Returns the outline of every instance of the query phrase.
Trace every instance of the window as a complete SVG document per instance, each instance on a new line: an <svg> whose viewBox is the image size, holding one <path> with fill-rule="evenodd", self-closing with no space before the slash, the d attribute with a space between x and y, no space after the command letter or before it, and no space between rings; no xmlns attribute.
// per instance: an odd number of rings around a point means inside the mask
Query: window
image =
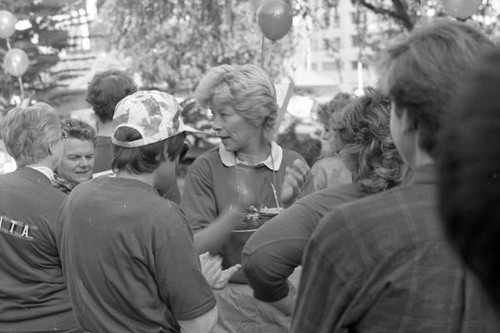
<svg viewBox="0 0 500 333"><path fill-rule="evenodd" d="M317 71L318 69L318 64L316 63L311 63L311 70L313 71Z"/></svg>
<svg viewBox="0 0 500 333"><path fill-rule="evenodd" d="M324 62L323 65L323 71L335 71L337 70L337 66L335 62L331 61L333 62Z"/></svg>
<svg viewBox="0 0 500 333"><path fill-rule="evenodd" d="M361 47L362 43L361 39L359 35L352 35L351 38L352 47L357 47L357 48Z"/></svg>
<svg viewBox="0 0 500 333"><path fill-rule="evenodd" d="M351 69L357 71L358 63L358 61L351 61Z"/></svg>
<svg viewBox="0 0 500 333"><path fill-rule="evenodd" d="M336 52L338 52L339 51L341 42L340 37L336 37L331 39L324 38L323 41L323 49L326 50L330 50Z"/></svg>
<svg viewBox="0 0 500 333"><path fill-rule="evenodd" d="M331 12L332 14L330 20L331 20L330 23L332 28L339 28L340 26L340 16L337 9L333 9Z"/></svg>
<svg viewBox="0 0 500 333"><path fill-rule="evenodd" d="M354 25L361 24L366 24L367 20L367 17L366 12L362 11L351 12L351 20Z"/></svg>

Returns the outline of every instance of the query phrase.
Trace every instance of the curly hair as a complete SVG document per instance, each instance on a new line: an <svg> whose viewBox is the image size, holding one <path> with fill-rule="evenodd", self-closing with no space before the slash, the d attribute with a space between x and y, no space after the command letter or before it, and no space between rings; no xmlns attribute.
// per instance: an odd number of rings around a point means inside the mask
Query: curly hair
<svg viewBox="0 0 500 333"><path fill-rule="evenodd" d="M341 146L340 156L351 173L353 182L361 192L369 194L380 192L400 184L406 176L408 170L397 150L392 140L390 132L390 100L379 91L372 88L367 88L364 95L347 105L343 110L338 125L337 131Z"/></svg>
<svg viewBox="0 0 500 333"><path fill-rule="evenodd" d="M91 106L98 119L103 123L111 122L115 111L116 104L125 97L137 91L137 88L133 80L124 72L117 70L108 70L96 74L90 82L88 86L86 100Z"/></svg>
<svg viewBox="0 0 500 333"><path fill-rule="evenodd" d="M332 116L336 113L340 111L348 104L353 100L353 96L348 93L341 92L336 94L334 98L327 103L321 104L319 105L318 114L319 121L322 123L325 128L330 128L331 124L330 120Z"/></svg>
<svg viewBox="0 0 500 333"><path fill-rule="evenodd" d="M196 99L203 107L210 108L216 108L225 105L231 105L240 116L257 126L262 126L265 130L266 136L269 141L273 138L276 120L278 116L278 107L276 99L276 92L273 83L265 71L261 68L254 65L249 64L241 66L222 65L213 68L203 77L195 91L194 95Z"/></svg>
<svg viewBox="0 0 500 333"><path fill-rule="evenodd" d="M61 126L64 133L66 133L67 137L92 142L95 147L97 142L96 133L94 129L87 123L78 119L72 118L68 118L61 121Z"/></svg>

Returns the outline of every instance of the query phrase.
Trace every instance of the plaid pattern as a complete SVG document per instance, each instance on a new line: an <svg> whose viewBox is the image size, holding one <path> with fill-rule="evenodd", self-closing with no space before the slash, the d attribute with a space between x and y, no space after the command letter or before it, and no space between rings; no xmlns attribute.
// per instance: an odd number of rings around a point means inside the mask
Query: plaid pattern
<svg viewBox="0 0 500 333"><path fill-rule="evenodd" d="M63 192L64 193L69 194L77 184L72 183L61 177L56 173L54 175L54 180L52 181L52 185L57 189Z"/></svg>
<svg viewBox="0 0 500 333"><path fill-rule="evenodd" d="M355 332L500 332L500 328L491 308L475 281L456 256L443 236L437 210L436 192L437 188L434 165L416 168L412 183L347 204L325 216L316 229L307 247L303 260L303 269L292 327L292 333Z"/></svg>
<svg viewBox="0 0 500 333"><path fill-rule="evenodd" d="M194 132L198 132L184 124L180 116L181 110L175 98L167 93L154 90L149 91L139 91L124 98L116 105L113 121L113 128L112 143L119 146L128 148L139 147L162 141L185 131ZM118 141L115 137L114 132L121 127L128 127L136 130L141 134L142 139L129 142Z"/></svg>

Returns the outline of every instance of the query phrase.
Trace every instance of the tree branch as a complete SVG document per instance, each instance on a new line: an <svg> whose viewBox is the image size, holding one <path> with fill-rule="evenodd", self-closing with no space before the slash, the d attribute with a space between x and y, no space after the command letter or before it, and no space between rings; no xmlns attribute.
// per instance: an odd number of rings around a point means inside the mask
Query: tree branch
<svg viewBox="0 0 500 333"><path fill-rule="evenodd" d="M388 16L394 19L406 29L409 31L413 30L414 24L408 13L408 7L405 0L392 0L393 6L395 9L393 10L381 7L377 7L371 3L367 2L367 0L353 0L353 3L358 3L362 6L375 13Z"/></svg>

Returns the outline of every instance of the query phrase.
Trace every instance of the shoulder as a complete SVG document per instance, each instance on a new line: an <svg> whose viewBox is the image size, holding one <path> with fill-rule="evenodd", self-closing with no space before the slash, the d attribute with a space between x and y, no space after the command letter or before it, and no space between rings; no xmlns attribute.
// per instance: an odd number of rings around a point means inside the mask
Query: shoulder
<svg viewBox="0 0 500 333"><path fill-rule="evenodd" d="M343 168L345 167L343 162L339 157L335 157L334 156L330 157L326 157L319 160L314 163L312 167L312 170L317 169L329 170L333 168L337 169L339 168Z"/></svg>
<svg viewBox="0 0 500 333"><path fill-rule="evenodd" d="M305 161L305 159L302 155L295 151L283 148L282 147L283 154L283 158L287 164L289 163L293 163L294 160L298 158Z"/></svg>
<svg viewBox="0 0 500 333"><path fill-rule="evenodd" d="M143 205L139 205L135 208L139 210L134 214L142 216L141 229L152 234L150 235L156 239L161 239L165 237L170 238L174 235L178 235L179 232L185 233L188 228L188 222L184 213L176 203L158 196L151 196L145 200Z"/></svg>
<svg viewBox="0 0 500 333"><path fill-rule="evenodd" d="M189 169L190 171L192 170L203 169L211 167L218 165L222 165L219 154L219 149L220 148L216 147L205 152L196 158L191 165Z"/></svg>
<svg viewBox="0 0 500 333"><path fill-rule="evenodd" d="M356 252L361 254L366 258L373 258L386 255L392 251L399 249L413 247L417 244L440 238L439 223L434 195L430 192L426 193L416 193L419 189L412 186L401 186L381 193L367 196L342 205L325 216L315 233L317 240L331 251L337 250L343 247L356 248Z"/></svg>
<svg viewBox="0 0 500 333"><path fill-rule="evenodd" d="M324 203L326 205L330 206L350 202L362 198L366 195L359 191L355 185L351 183L335 187L331 187L320 190L312 193L298 200L297 204L305 205L307 206L316 205Z"/></svg>
<svg viewBox="0 0 500 333"><path fill-rule="evenodd" d="M344 211L349 213L352 217L367 217L375 219L380 218L385 218L390 216L413 213L435 205L436 201L433 195L436 189L436 185L429 186L421 184L411 184L409 185L401 185L380 193L369 195L362 199L356 201L343 207Z"/></svg>

